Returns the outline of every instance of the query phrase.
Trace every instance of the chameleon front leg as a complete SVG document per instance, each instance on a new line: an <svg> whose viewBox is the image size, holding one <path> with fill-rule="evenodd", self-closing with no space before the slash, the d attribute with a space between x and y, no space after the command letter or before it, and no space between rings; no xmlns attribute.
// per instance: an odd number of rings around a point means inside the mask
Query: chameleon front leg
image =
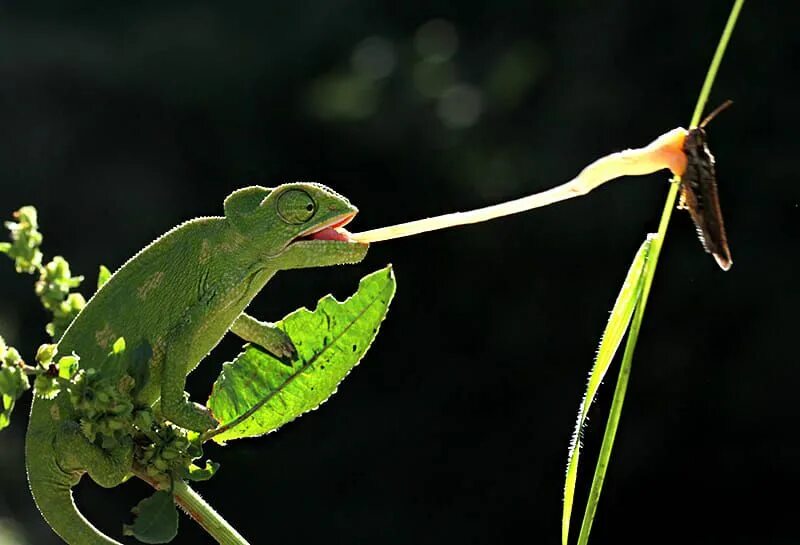
<svg viewBox="0 0 800 545"><path fill-rule="evenodd" d="M234 322L230 327L230 331L247 342L255 344L263 348L280 359L294 359L298 354L290 338L282 331L276 327L273 323L260 321L243 312Z"/></svg>
<svg viewBox="0 0 800 545"><path fill-rule="evenodd" d="M64 471L86 471L94 482L105 488L115 487L124 482L131 472L133 460L133 446L131 442L112 451L108 451L92 443L83 435L78 424L74 422L67 422L56 433L54 445L59 465Z"/></svg>

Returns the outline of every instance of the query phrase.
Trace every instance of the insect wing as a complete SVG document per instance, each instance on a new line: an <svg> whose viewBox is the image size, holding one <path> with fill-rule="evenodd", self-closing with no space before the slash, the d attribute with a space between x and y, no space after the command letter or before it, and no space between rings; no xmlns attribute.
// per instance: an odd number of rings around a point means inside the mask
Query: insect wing
<svg viewBox="0 0 800 545"><path fill-rule="evenodd" d="M695 225L701 242L706 252L712 254L721 268L726 271L731 267L732 262L718 196L714 158L707 146L705 131L701 128L690 129L686 137L683 150L687 158L687 167L681 181L681 202L688 211Z"/></svg>

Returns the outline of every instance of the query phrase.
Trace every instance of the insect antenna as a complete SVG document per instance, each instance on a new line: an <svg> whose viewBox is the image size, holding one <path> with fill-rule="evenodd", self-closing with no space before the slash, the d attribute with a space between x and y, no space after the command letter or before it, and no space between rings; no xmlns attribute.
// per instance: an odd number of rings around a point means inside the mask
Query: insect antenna
<svg viewBox="0 0 800 545"><path fill-rule="evenodd" d="M703 128L711 121L720 113L729 107L733 104L732 100L728 99L710 113L703 119L699 125L699 128Z"/></svg>

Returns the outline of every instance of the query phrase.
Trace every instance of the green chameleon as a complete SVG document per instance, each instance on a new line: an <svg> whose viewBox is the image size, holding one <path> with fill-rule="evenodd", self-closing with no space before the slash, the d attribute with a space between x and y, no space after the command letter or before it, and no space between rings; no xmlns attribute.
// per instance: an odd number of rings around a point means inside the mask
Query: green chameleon
<svg viewBox="0 0 800 545"><path fill-rule="evenodd" d="M270 323L260 322L243 311L276 271L361 262L369 245L351 241L345 232L337 229L349 222L358 211L345 198L320 184L294 183L271 189L255 186L234 191L224 202L224 217L202 217L181 224L154 241L121 267L86 305L58 342L59 354L78 353L83 369L100 368L117 338L124 337L129 353L146 355L140 368L129 370L136 381L133 403L148 407L159 401L162 416L180 427L199 432L210 430L218 424L206 408L190 401L184 391L186 377L229 331L283 358L294 356L295 350L290 339ZM89 441L80 429L69 396L62 392L54 399L34 399L26 441L27 476L35 502L50 526L66 541L74 545L118 544L95 528L77 511L71 491L85 472L102 487L115 487L131 475L133 447L130 443L111 452Z"/></svg>

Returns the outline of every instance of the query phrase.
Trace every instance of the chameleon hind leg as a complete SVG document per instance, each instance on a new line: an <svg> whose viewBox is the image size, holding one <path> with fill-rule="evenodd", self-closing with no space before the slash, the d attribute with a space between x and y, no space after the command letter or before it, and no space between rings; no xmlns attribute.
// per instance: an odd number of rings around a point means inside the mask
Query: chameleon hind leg
<svg viewBox="0 0 800 545"><path fill-rule="evenodd" d="M115 487L125 481L131 472L133 460L133 443L130 442L112 451L108 451L89 441L83 434L78 424L74 422L69 422L62 425L56 433L54 445L58 458L59 465L65 472L78 471L86 471L94 482L105 488Z"/></svg>
<svg viewBox="0 0 800 545"><path fill-rule="evenodd" d="M180 330L176 330L174 334L167 341L167 347L162 364L161 375L161 395L160 404L162 415L168 420L180 427L197 432L204 432L216 427L218 423L207 408L199 404L189 401L185 388L187 375L195 366L195 362L187 361L187 355L192 353L192 336Z"/></svg>
<svg viewBox="0 0 800 545"><path fill-rule="evenodd" d="M185 392L186 376L193 366L187 363L185 355L192 353L191 335L186 335L178 329L167 343L168 347L165 355L161 372L161 410L164 417L179 426L194 431L202 432L215 428L218 423L206 407L189 401ZM233 323L229 330L243 339L261 346L281 359L293 358L297 353L289 337L272 324L259 321L243 313Z"/></svg>
<svg viewBox="0 0 800 545"><path fill-rule="evenodd" d="M280 359L293 359L297 356L297 351L289 337L272 323L260 321L243 312L234 322L231 326L230 331L245 341L255 344L263 348Z"/></svg>

